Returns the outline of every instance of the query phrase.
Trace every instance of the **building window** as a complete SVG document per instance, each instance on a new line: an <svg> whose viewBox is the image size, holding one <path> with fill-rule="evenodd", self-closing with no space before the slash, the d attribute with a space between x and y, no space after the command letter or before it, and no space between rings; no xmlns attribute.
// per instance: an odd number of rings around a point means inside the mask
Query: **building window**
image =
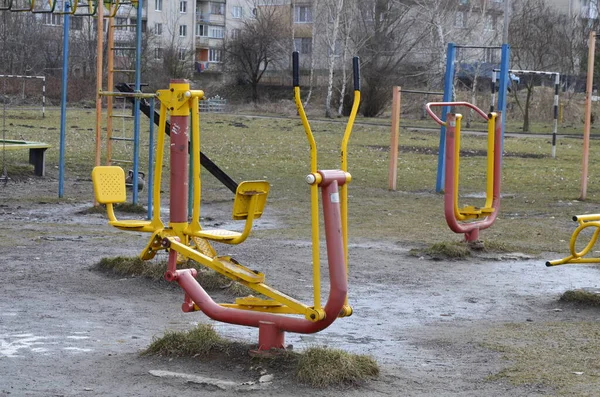
<svg viewBox="0 0 600 397"><path fill-rule="evenodd" d="M243 14L243 10L241 6L233 6L232 9L232 18L237 19L238 19L242 18Z"/></svg>
<svg viewBox="0 0 600 397"><path fill-rule="evenodd" d="M295 50L301 53L302 54L311 54L312 52L312 39L310 38L295 38L294 41Z"/></svg>
<svg viewBox="0 0 600 397"><path fill-rule="evenodd" d="M70 30L72 30L81 31L83 28L83 22L82 18L72 18L70 22L70 27L69 25Z"/></svg>
<svg viewBox="0 0 600 397"><path fill-rule="evenodd" d="M182 37L186 37L187 35L187 25L180 25L179 28L179 36Z"/></svg>
<svg viewBox="0 0 600 397"><path fill-rule="evenodd" d="M224 14L224 6L226 6L222 3L216 3L212 2L214 3L210 3L210 10L211 14L222 15Z"/></svg>
<svg viewBox="0 0 600 397"><path fill-rule="evenodd" d="M186 49L184 48L178 48L178 58L180 61L184 61L186 58Z"/></svg>
<svg viewBox="0 0 600 397"><path fill-rule="evenodd" d="M296 5L294 8L294 22L297 23L308 23L312 22L312 16L311 7L308 5Z"/></svg>
<svg viewBox="0 0 600 397"><path fill-rule="evenodd" d="M128 24L128 19L126 18L115 18L115 26L114 24L115 30L127 30L127 26L124 26Z"/></svg>
<svg viewBox="0 0 600 397"><path fill-rule="evenodd" d="M221 58L222 52L220 49L209 49L209 62L221 62Z"/></svg>
<svg viewBox="0 0 600 397"><path fill-rule="evenodd" d="M455 15L455 27L463 28L466 26L466 22L465 13L461 11L457 11Z"/></svg>
<svg viewBox="0 0 600 397"><path fill-rule="evenodd" d="M180 13L187 13L187 1L180 1L179 5L179 9Z"/></svg>
<svg viewBox="0 0 600 397"><path fill-rule="evenodd" d="M156 47L154 50L154 58L158 60L162 59L163 57L163 49L160 47Z"/></svg>
<svg viewBox="0 0 600 397"><path fill-rule="evenodd" d="M161 0L155 0L155 11L162 11L163 3L163 1Z"/></svg>
<svg viewBox="0 0 600 397"><path fill-rule="evenodd" d="M43 14L44 18L43 23L45 25L58 26L62 25L62 17L63 16L52 13L47 13Z"/></svg>
<svg viewBox="0 0 600 397"><path fill-rule="evenodd" d="M208 37L208 26L206 25L200 24L196 24L196 31L195 35L199 37Z"/></svg>
<svg viewBox="0 0 600 397"><path fill-rule="evenodd" d="M496 30L496 21L495 17L491 15L487 15L485 18L485 30L489 31L493 31Z"/></svg>
<svg viewBox="0 0 600 397"><path fill-rule="evenodd" d="M209 37L214 38L223 38L224 36L224 31L223 27L221 27L211 26L209 29Z"/></svg>
<svg viewBox="0 0 600 397"><path fill-rule="evenodd" d="M155 23L154 28L154 34L157 35L162 35L163 30L163 26L162 23Z"/></svg>
<svg viewBox="0 0 600 397"><path fill-rule="evenodd" d="M234 39L238 39L240 36L240 29L232 29L231 34L231 38Z"/></svg>

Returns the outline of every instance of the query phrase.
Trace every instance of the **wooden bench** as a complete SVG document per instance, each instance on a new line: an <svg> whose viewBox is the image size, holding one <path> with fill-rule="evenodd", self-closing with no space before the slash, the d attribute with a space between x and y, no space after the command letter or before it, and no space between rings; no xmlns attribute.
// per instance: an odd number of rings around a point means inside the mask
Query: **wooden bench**
<svg viewBox="0 0 600 397"><path fill-rule="evenodd" d="M0 139L0 150L14 150L29 149L29 163L34 166L34 174L38 176L45 176L45 153L47 149L51 147L51 145L45 143L24 141L22 140L4 140Z"/></svg>

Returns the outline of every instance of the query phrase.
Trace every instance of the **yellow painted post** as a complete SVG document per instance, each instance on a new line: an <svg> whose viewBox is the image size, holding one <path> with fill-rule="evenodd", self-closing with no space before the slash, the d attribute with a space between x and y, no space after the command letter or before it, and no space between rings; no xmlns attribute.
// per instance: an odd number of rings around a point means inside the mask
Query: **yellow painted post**
<svg viewBox="0 0 600 397"><path fill-rule="evenodd" d="M390 156L388 179L389 180L388 189L396 191L397 186L397 169L398 155L399 133L399 129L401 105L401 87L397 86L393 86L393 96L391 120Z"/></svg>
<svg viewBox="0 0 600 397"><path fill-rule="evenodd" d="M585 200L587 193L588 165L589 159L589 141L591 125L591 100L593 85L594 62L595 56L595 51L596 35L594 31L591 31L588 42L588 61L586 87L585 112L583 146L582 171L581 182L581 189L580 200Z"/></svg>
<svg viewBox="0 0 600 397"><path fill-rule="evenodd" d="M107 90L111 92L114 88L114 53L113 49L114 45L114 18L109 18L107 28ZM109 96L107 99L107 118L106 127L107 133L106 137L107 141L107 150L106 155L107 161L107 165L111 165L112 157L112 136L113 118L112 120L113 112L113 97ZM155 206L159 206L160 201L156 202ZM99 36L101 33L99 30L98 32Z"/></svg>

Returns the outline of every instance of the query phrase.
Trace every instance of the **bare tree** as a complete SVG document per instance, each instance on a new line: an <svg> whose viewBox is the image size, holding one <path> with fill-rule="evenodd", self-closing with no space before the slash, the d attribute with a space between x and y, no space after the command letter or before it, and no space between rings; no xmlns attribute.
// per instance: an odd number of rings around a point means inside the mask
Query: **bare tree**
<svg viewBox="0 0 600 397"><path fill-rule="evenodd" d="M547 5L546 0L521 0L514 4L515 8L509 27L509 39L512 44L511 56L513 67L520 69L525 69L541 71L556 71L561 65L561 49L555 45L561 41L559 27L561 18L557 11ZM525 80L526 95L524 103L520 98L516 89L512 91L517 105L523 114L523 131L529 131L530 113L530 106L534 93L535 78Z"/></svg>
<svg viewBox="0 0 600 397"><path fill-rule="evenodd" d="M358 49L358 53L361 58L363 86L362 90L364 99L361 106L362 114L367 117L378 116L389 102L389 89L391 81L397 79L400 74L400 69L423 36L422 23L416 18L411 5L393 0L368 0L357 4L358 12L352 35L353 41L353 47Z"/></svg>
<svg viewBox="0 0 600 397"><path fill-rule="evenodd" d="M244 21L237 38L227 40L224 46L226 63L230 71L237 73L238 77L250 85L252 89L252 101L257 102L259 98L258 91L258 85L266 70L274 63L289 59L289 55L286 49L290 34L289 16L287 7L279 7L275 5L260 5L257 9L256 17Z"/></svg>

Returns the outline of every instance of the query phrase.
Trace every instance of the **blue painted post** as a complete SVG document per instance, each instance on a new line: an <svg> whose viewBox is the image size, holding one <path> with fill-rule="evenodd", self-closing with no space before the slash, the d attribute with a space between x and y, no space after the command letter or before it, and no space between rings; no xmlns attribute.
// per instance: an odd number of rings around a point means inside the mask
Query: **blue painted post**
<svg viewBox="0 0 600 397"><path fill-rule="evenodd" d="M151 115L149 119L149 142L148 165L147 188L148 199L147 202L147 215L148 219L152 219L153 207L153 183L154 161L154 125L155 103L155 98L150 98L149 102L150 110L149 114Z"/></svg>
<svg viewBox="0 0 600 397"><path fill-rule="evenodd" d="M501 113L502 132L502 151L503 149L505 128L506 122L507 93L508 89L509 75L509 71L510 47L508 44L503 44L501 51L501 60L498 93L498 109Z"/></svg>
<svg viewBox="0 0 600 397"><path fill-rule="evenodd" d="M456 48L454 43L448 43L446 63L446 71L445 76L443 102L451 102L453 98L453 83L455 71L455 64ZM444 184L445 153L446 131L445 125L440 128L440 134L438 158L437 176L436 181L436 192L442 192ZM441 119L446 122L446 114L450 111L450 107L442 107Z"/></svg>
<svg viewBox="0 0 600 397"><path fill-rule="evenodd" d="M139 150L140 128L140 98L136 97L134 100L134 142L133 165L133 186L132 203L137 205L138 197L138 185L139 163ZM142 22L143 0L138 1L136 16L136 48L135 71L135 91L140 94L141 91L141 57L142 35ZM153 119L149 124L153 125Z"/></svg>
<svg viewBox="0 0 600 397"><path fill-rule="evenodd" d="M70 3L65 0L64 7L65 13L63 17L63 54L61 102L60 130L59 165L59 189L58 198L64 198L64 185L65 163L66 131L66 109L68 85L68 68L69 46L69 13Z"/></svg>

